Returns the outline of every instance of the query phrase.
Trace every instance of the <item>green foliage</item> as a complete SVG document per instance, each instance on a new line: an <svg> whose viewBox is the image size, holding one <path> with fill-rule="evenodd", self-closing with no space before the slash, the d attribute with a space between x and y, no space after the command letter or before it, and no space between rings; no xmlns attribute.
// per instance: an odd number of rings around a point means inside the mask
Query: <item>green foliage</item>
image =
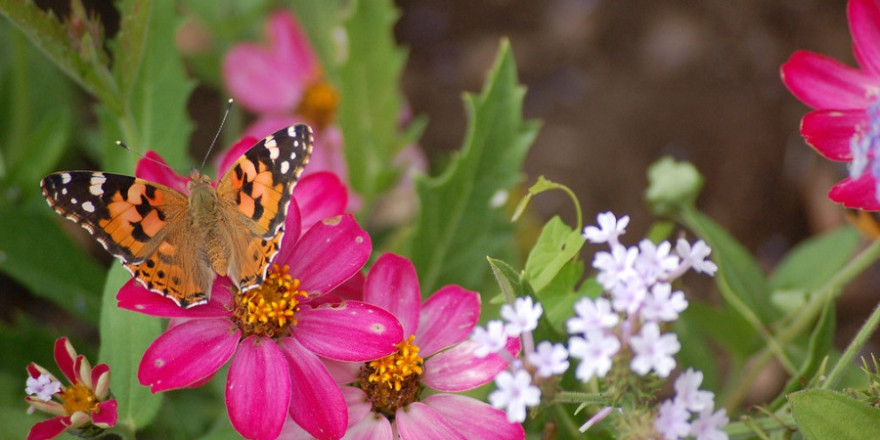
<svg viewBox="0 0 880 440"><path fill-rule="evenodd" d="M872 407L840 393L826 390L808 390L794 393L788 397L792 407L792 412L801 433L809 440L840 439L871 439L880 438L880 408Z"/></svg>
<svg viewBox="0 0 880 440"><path fill-rule="evenodd" d="M834 276L849 260L858 247L860 239L858 232L852 227L843 227L806 240L794 247L776 267L769 281L771 286L775 290L814 290L819 288Z"/></svg>
<svg viewBox="0 0 880 440"><path fill-rule="evenodd" d="M528 256L525 266L525 271L534 289L539 292L547 286L557 275L564 266L579 253L585 241L580 231L572 229L563 223L559 217L553 216L545 225L537 241Z"/></svg>
<svg viewBox="0 0 880 440"><path fill-rule="evenodd" d="M420 204L414 231L409 241L410 256L418 271L423 292L431 292L448 282L468 287L480 286L486 273L475 269L483 266L485 255L497 255L504 242L493 240L493 233L506 225L502 209L491 204L494 195L507 191L516 183L525 155L537 132L537 123L522 121L522 99L524 92L517 82L515 66L509 46L506 41L501 44L495 64L490 73L481 95L475 97L468 95L465 99L468 111L468 131L459 155L455 156L441 176L418 179L416 183ZM510 236L501 236L506 241Z"/></svg>
<svg viewBox="0 0 880 440"><path fill-rule="evenodd" d="M162 394L153 394L148 387L140 385L137 378L137 373L140 360L149 345L158 337L162 330L158 319L117 308L116 295L120 288L131 277L121 265L114 265L108 275L103 294L100 324L100 331L102 338L98 359L111 367L111 388L118 403L119 429L127 430L132 432L147 425L157 413L162 402Z"/></svg>

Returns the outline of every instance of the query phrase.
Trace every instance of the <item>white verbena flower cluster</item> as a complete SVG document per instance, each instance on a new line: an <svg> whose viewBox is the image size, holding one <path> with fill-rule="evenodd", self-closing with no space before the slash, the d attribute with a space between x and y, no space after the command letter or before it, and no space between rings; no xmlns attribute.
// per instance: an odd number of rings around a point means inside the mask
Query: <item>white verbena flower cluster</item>
<svg viewBox="0 0 880 440"><path fill-rule="evenodd" d="M727 440L729 435L720 429L730 421L724 408L714 412L714 396L712 392L699 389L703 378L703 373L689 368L677 378L674 385L676 393L674 397L661 403L654 425L654 430L666 440L677 440L692 436L697 440ZM692 414L697 417L692 419Z"/></svg>
<svg viewBox="0 0 880 440"><path fill-rule="evenodd" d="M692 245L683 239L679 239L673 253L671 244L666 240L656 245L645 238L637 246L627 247L619 242L619 237L625 233L629 220L628 216L617 219L613 213L605 212L597 216L599 227L589 226L584 229L584 237L592 243L607 243L611 250L596 253L592 266L599 270L597 280L608 293L610 298L583 298L574 305L575 316L567 321L567 330L572 336L569 341L570 356L580 360L575 373L576 377L585 382L595 377L604 377L611 368L614 356L627 346L633 351L629 369L642 376L654 371L661 378L667 377L676 365L674 357L681 347L677 337L674 333L661 334L660 323L675 321L688 305L683 293L672 289L671 282L691 269L712 275L718 267L707 259L711 249L701 240Z"/></svg>

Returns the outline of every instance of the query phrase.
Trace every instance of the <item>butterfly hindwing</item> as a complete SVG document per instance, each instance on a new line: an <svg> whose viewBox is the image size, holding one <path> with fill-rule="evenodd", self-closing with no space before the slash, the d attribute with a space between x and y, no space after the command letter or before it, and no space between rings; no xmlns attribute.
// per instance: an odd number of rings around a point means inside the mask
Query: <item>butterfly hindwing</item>
<svg viewBox="0 0 880 440"><path fill-rule="evenodd" d="M84 171L71 171L51 174L42 180L41 186L48 203L58 213L82 226L109 252L126 263L139 263L152 253L165 233L170 218L181 214L181 210L186 208L186 197L175 190L134 177L107 173Z"/></svg>

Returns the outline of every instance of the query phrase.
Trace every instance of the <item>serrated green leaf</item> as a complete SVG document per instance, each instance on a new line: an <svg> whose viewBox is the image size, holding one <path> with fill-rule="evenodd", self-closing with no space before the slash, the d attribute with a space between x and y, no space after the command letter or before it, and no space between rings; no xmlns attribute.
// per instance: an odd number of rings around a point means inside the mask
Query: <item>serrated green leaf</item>
<svg viewBox="0 0 880 440"><path fill-rule="evenodd" d="M396 172L388 170L392 157L405 145L398 126L402 97L399 87L401 74L406 58L406 52L394 43L393 26L399 14L390 0L353 1L351 16L344 24L348 43L347 57L338 70L338 84L340 95L338 118L345 142L344 151L351 187L369 202L393 183Z"/></svg>
<svg viewBox="0 0 880 440"><path fill-rule="evenodd" d="M44 212L20 206L0 207L0 270L38 295L52 301L81 319L94 324L98 322L99 296L104 278L104 270L70 240L69 236L61 230L53 212L41 202Z"/></svg>
<svg viewBox="0 0 880 440"><path fill-rule="evenodd" d="M857 249L860 239L859 233L853 227L844 227L818 236L812 237L794 247L776 267L770 279L771 288L778 290L787 289L814 289L820 287L839 271L849 260Z"/></svg>
<svg viewBox="0 0 880 440"><path fill-rule="evenodd" d="M113 172L131 173L136 158L132 155L121 151L114 143L120 138L135 150L143 152L149 149L156 151L174 168L185 169L191 164L188 154L189 139L193 126L187 114L186 104L195 84L186 76L181 57L174 40L174 34L183 18L177 13L173 2L156 2L131 0L126 3L122 15L128 17L120 24L133 27L120 29L120 42L132 47L134 51L143 50L143 56L135 79L128 78L130 68L118 62L113 65L116 78L124 78L130 94L121 97L126 109L125 114L119 114L109 107L104 113L112 117L100 117L104 138L100 144L104 152L102 169ZM147 15L146 39L140 38L145 14ZM136 55L132 55L132 63L137 60Z"/></svg>
<svg viewBox="0 0 880 440"><path fill-rule="evenodd" d="M792 412L799 429L807 440L847 439L880 439L880 408L875 408L851 398L839 392L813 389L790 394L788 397L792 407Z"/></svg>
<svg viewBox="0 0 880 440"><path fill-rule="evenodd" d="M797 373L790 378L779 397L770 405L771 411L780 408L785 401L785 396L804 387L816 374L823 360L833 348L833 341L836 324L835 306L833 301L828 301L825 306L810 336L805 358Z"/></svg>
<svg viewBox="0 0 880 440"><path fill-rule="evenodd" d="M579 253L585 241L580 231L574 230L565 224L558 216L554 216L545 225L537 241L529 254L525 266L525 273L535 291L539 292L552 281L563 267Z"/></svg>
<svg viewBox="0 0 880 440"><path fill-rule="evenodd" d="M686 225L706 241L712 250L711 259L717 264L719 269L715 277L720 290L728 302L739 301L764 324L772 322L782 314L773 306L770 300L771 290L763 272L751 254L722 227L713 220L692 208L683 208L682 213L682 219Z"/></svg>
<svg viewBox="0 0 880 440"><path fill-rule="evenodd" d="M418 214L410 244L411 258L418 270L423 292L431 292L441 285L452 283L468 286L479 286L487 274L483 258L487 255L498 255L497 249L511 239L493 240L492 234L505 225L509 226L501 210L490 203L493 197L500 192L505 192L517 182L526 152L536 136L538 123L522 121L522 99L525 91L518 84L515 65L508 43L504 41L482 92L478 97L467 96L465 100L469 116L468 132L461 150L439 177L417 179L416 187L420 202Z"/></svg>
<svg viewBox="0 0 880 440"><path fill-rule="evenodd" d="M114 76L119 87L120 96L127 97L132 96L133 87L139 76L146 50L147 42L147 31L153 4L153 0L134 0L126 3L127 6L120 19L120 29L117 39L117 61Z"/></svg>
<svg viewBox="0 0 880 440"><path fill-rule="evenodd" d="M148 387L142 385L138 382L137 373L140 361L147 348L161 333L160 319L117 308L116 296L121 286L131 278L121 265L114 265L108 275L104 289L100 322L101 346L99 352L99 361L107 364L111 371L111 390L118 402L118 424L131 431L146 426L157 413L162 401L162 394L153 394Z"/></svg>

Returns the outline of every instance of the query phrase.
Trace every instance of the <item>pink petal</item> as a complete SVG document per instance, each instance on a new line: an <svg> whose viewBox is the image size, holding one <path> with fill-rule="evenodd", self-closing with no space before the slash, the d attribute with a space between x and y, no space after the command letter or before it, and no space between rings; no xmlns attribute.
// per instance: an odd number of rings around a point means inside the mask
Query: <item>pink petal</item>
<svg viewBox="0 0 880 440"><path fill-rule="evenodd" d="M27 371L30 377L35 378L35 379L44 374L49 376L56 380L53 374L47 370L43 367L35 363L31 362L26 368Z"/></svg>
<svg viewBox="0 0 880 440"><path fill-rule="evenodd" d="M75 361L74 366L74 370L76 374L76 383L80 383L84 384L87 388L93 389L92 376L92 369L90 364L84 355L78 355Z"/></svg>
<svg viewBox="0 0 880 440"><path fill-rule="evenodd" d="M376 417L366 417L362 419L357 423L349 427L343 440L391 440L395 439L391 423L385 416L378 416Z"/></svg>
<svg viewBox="0 0 880 440"><path fill-rule="evenodd" d="M294 246L285 248L284 243L275 259L279 264L289 264L291 276L301 279L301 289L314 296L328 292L358 272L368 259L372 250L370 237L356 222L349 213L341 216L323 220L308 230Z"/></svg>
<svg viewBox="0 0 880 440"><path fill-rule="evenodd" d="M877 180L867 172L858 179L847 178L837 183L829 192L829 198L838 203L840 203L849 208L859 209L869 211L880 211L880 203L877 199Z"/></svg>
<svg viewBox="0 0 880 440"><path fill-rule="evenodd" d="M110 379L110 372L108 364L100 363L92 369L91 381L93 385L93 390L97 398L102 399L106 398L109 393Z"/></svg>
<svg viewBox="0 0 880 440"><path fill-rule="evenodd" d="M252 44L240 44L232 48L227 54L223 63L225 82L230 94L238 100L244 107L259 113L279 113L292 110L298 105L306 88L318 73L319 68L305 35L292 15L280 11L274 15L267 24L266 33L269 43L267 48Z"/></svg>
<svg viewBox="0 0 880 440"><path fill-rule="evenodd" d="M278 437L284 424L289 406L291 389L291 373L284 355L281 350L272 339L250 336L242 341L230 365L226 388L226 404L232 426L244 437L250 439L273 440Z"/></svg>
<svg viewBox="0 0 880 440"><path fill-rule="evenodd" d="M859 128L868 125L868 115L862 110L818 110L806 114L801 122L801 134L806 142L826 158L837 161L851 161L852 157L850 141Z"/></svg>
<svg viewBox="0 0 880 440"><path fill-rule="evenodd" d="M211 296L208 303L185 309L181 308L170 299L159 294L148 290L133 278L123 285L117 295L118 307L125 309L152 316L173 318L177 317L184 318L213 318L228 317L232 315L233 303L232 282L226 277L218 277L213 283Z"/></svg>
<svg viewBox="0 0 880 440"><path fill-rule="evenodd" d="M263 135L258 137L252 136L245 136L226 151L220 158L219 162L216 163L217 175L222 176L227 172L236 161L256 144L264 137L274 132L275 131L268 131Z"/></svg>
<svg viewBox="0 0 880 440"><path fill-rule="evenodd" d="M317 356L305 348L293 338L280 338L279 343L287 358L290 365L292 381L292 392L290 406L290 414L297 424L314 436L320 439L338 439L344 435L348 422L348 416L344 398L341 391Z"/></svg>
<svg viewBox="0 0 880 440"><path fill-rule="evenodd" d="M508 422L505 412L495 408L488 404L469 397L449 394L436 394L426 398L423 402L438 412L459 432L470 440L519 440L525 438L524 430L520 424Z"/></svg>
<svg viewBox="0 0 880 440"><path fill-rule="evenodd" d="M341 390L345 399L348 410L348 414L349 424L353 425L366 418L371 418L372 410L372 405L364 391L359 388L348 386L342 386Z"/></svg>
<svg viewBox="0 0 880 440"><path fill-rule="evenodd" d="M454 347L439 353L429 358L425 363L425 374L423 378L424 383L436 390L448 392L457 392L466 391L485 384L493 380L497 373L507 368L508 364L506 360L497 353L481 358L474 355L473 351L476 347L476 343L467 340ZM514 357L519 350L519 338L509 338L506 349Z"/></svg>
<svg viewBox="0 0 880 440"><path fill-rule="evenodd" d="M59 416L36 423L28 433L27 440L44 440L53 438L64 432L71 424L69 416Z"/></svg>
<svg viewBox="0 0 880 440"><path fill-rule="evenodd" d="M457 439L466 440L466 437L454 429L452 425L439 413L424 403L418 402L413 402L404 409L400 409L396 411L396 423L401 440L440 439Z"/></svg>
<svg viewBox="0 0 880 440"><path fill-rule="evenodd" d="M782 80L790 91L799 99L809 106L818 109L863 109L871 105L877 98L880 91L880 79L860 70L849 67L831 58L815 53L804 51L796 51L781 68Z"/></svg>
<svg viewBox="0 0 880 440"><path fill-rule="evenodd" d="M338 384L348 384L356 381L363 362L346 362L329 359L322 359L322 361L334 380Z"/></svg>
<svg viewBox="0 0 880 440"><path fill-rule="evenodd" d="M402 328L395 317L385 310L372 305L356 301L351 301L333 305L325 304L315 308L304 306L297 315L298 324L292 332L292 336L310 351L327 358L343 361L359 362L381 358L396 352L396 344L403 340Z"/></svg>
<svg viewBox="0 0 880 440"><path fill-rule="evenodd" d="M364 301L384 309L396 316L403 328L404 339L415 334L418 327L421 308L421 296L419 282L415 267L410 260L391 253L385 253L378 259L368 273L364 286Z"/></svg>
<svg viewBox="0 0 880 440"><path fill-rule="evenodd" d="M75 365L77 354L72 345L66 337L63 337L56 340L54 346L54 357L55 361L62 373L68 380L71 384L76 383L76 372Z"/></svg>
<svg viewBox="0 0 880 440"><path fill-rule="evenodd" d="M185 194L189 194L188 185L190 179L186 176L178 175L159 154L150 149L137 163L135 171L135 176L139 178L162 184Z"/></svg>
<svg viewBox="0 0 880 440"><path fill-rule="evenodd" d="M290 254L301 237L301 212L296 198L291 198L286 215L284 227L285 232L282 238L278 254L276 254L272 261L277 264L283 261L280 257L283 254Z"/></svg>
<svg viewBox="0 0 880 440"><path fill-rule="evenodd" d="M336 175L330 172L323 171L309 174L301 179L295 187L294 194L302 214L302 231L305 231L321 220L343 214L348 203L348 195L347 188Z"/></svg>
<svg viewBox="0 0 880 440"><path fill-rule="evenodd" d="M92 423L106 429L116 425L118 418L118 410L117 412L118 402L114 399L109 400L98 403L96 411L92 413L91 418Z"/></svg>
<svg viewBox="0 0 880 440"><path fill-rule="evenodd" d="M333 295L338 299L333 302L339 302L345 300L356 300L360 301L363 300L363 288L365 281L365 277L362 272L357 272L356 274L332 290L328 295Z"/></svg>
<svg viewBox="0 0 880 440"><path fill-rule="evenodd" d="M847 14L853 40L854 52L860 65L875 74L880 73L880 48L877 43L880 39L880 9L874 0L852 0L848 3Z"/></svg>
<svg viewBox="0 0 880 440"><path fill-rule="evenodd" d="M167 331L154 341L144 354L138 370L138 378L141 385L150 386L152 393L190 386L213 374L226 363L236 350L241 334L237 326L227 319L201 319L188 321Z"/></svg>
<svg viewBox="0 0 880 440"><path fill-rule="evenodd" d="M287 417L281 432L277 440L312 440L315 438L300 427L291 417Z"/></svg>
<svg viewBox="0 0 880 440"><path fill-rule="evenodd" d="M464 289L455 285L449 285L441 288L426 300L422 308L419 327L416 338L416 342L419 346L421 355L426 358L443 349L454 345L468 338L472 332L479 318L480 312L480 297L478 293Z"/></svg>

